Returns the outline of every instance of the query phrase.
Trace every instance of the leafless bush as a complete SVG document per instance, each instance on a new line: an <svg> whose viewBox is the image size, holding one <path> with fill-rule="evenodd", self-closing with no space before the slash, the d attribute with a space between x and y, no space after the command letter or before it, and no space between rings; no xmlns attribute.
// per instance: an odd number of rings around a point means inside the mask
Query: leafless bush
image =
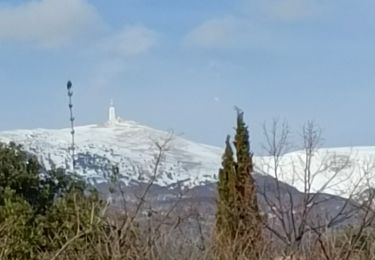
<svg viewBox="0 0 375 260"><path fill-rule="evenodd" d="M265 143L264 148L269 156L262 163L263 172L274 177L274 188L272 192L265 187L261 187L260 192L270 212L265 225L271 239L275 240L281 254L289 257L304 254L313 255L318 253L324 259L350 259L354 251L347 246L345 256L339 254L341 258L335 258L329 251L337 253L339 248L333 247L331 239L336 239L335 235L326 236L331 231L337 229L345 229L345 222L356 226L356 233L352 236L349 245L355 244L362 234L364 229L372 223L374 218L372 196L367 195L367 203L360 203L356 197L364 192L363 183L369 184L367 191L372 191L369 181L374 169L373 161L362 162L364 168L360 171L353 168L351 155L340 157L335 154L322 154L319 150L322 140L320 128L313 122L309 122L302 127L302 152L297 153L293 156L285 156L290 149L291 145L289 141L291 132L287 123L274 120L270 127L264 126ZM291 189L282 188L282 180L299 188L299 192L295 192ZM331 191L336 188L335 193L346 195L346 200L325 193ZM328 212L334 210L332 214L322 215L322 207L334 207L334 209L328 208ZM352 177L355 170L357 175L361 171L361 176ZM348 181L352 178L355 180L348 185ZM345 187L340 192L339 187Z"/></svg>

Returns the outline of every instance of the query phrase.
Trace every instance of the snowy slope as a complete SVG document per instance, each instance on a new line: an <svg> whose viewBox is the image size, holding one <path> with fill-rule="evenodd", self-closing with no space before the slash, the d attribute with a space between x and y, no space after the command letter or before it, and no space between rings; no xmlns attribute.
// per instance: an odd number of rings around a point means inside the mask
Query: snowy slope
<svg viewBox="0 0 375 260"><path fill-rule="evenodd" d="M114 124L79 126L75 130L77 171L86 177L101 181L104 173L111 171L113 165L117 165L124 176L124 181L148 181L152 175L158 150L155 143L163 143L170 137L170 133L157 130L144 126L132 121L125 121ZM217 174L222 149L192 142L177 136L173 136L164 157L155 183L165 186L182 181L188 186L193 186L215 181L215 174ZM46 168L57 167L69 168L71 160L69 149L71 142L70 129L52 130L37 129L33 130L21 130L0 132L0 141L7 142L12 141L23 145L26 150L37 155L40 160Z"/></svg>
<svg viewBox="0 0 375 260"><path fill-rule="evenodd" d="M154 142L161 143L171 135L166 132L157 130L132 121L120 121L115 123L99 125L92 125L76 127L77 171L88 179L93 179L99 182L103 181L103 174L111 171L113 164L118 166L125 182L146 182L150 180L155 162L155 156L158 151ZM349 148L321 149L314 154L311 166L311 192L323 192L347 197L353 192L364 188L368 181L373 182L375 147L357 147ZM223 149L202 144L192 142L178 136L174 136L169 144L169 148L159 170L155 183L164 186L180 183L185 186L193 187L217 181L217 173L220 166ZM37 155L46 168L57 167L69 168L70 160L69 148L70 144L70 129L51 130L41 129L33 130L20 130L0 132L0 141L5 142L12 141L23 145L26 150ZM278 169L278 175L281 180L295 187L301 191L305 188L304 183L305 165L304 153L298 151L284 155ZM274 176L272 157L255 157L256 172Z"/></svg>
<svg viewBox="0 0 375 260"><path fill-rule="evenodd" d="M307 190L309 192L314 193L318 192L331 194L345 197L356 196L363 191L371 187L375 187L375 147L345 147L341 148L323 148L315 151L311 159L311 166L307 168L305 151L298 151L286 154L281 159L275 174L274 158L270 157L257 157L256 162L258 171L264 174L269 174L275 177L277 173L278 178L301 191ZM305 185L308 183L312 185Z"/></svg>

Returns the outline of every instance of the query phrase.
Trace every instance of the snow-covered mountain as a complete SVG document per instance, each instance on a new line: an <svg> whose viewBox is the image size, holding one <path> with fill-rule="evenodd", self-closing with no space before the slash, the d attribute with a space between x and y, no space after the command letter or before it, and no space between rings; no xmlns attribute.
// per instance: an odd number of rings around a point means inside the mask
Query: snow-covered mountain
<svg viewBox="0 0 375 260"><path fill-rule="evenodd" d="M154 174L154 168L158 151L157 144L162 144L171 137L170 133L151 128L132 121L125 121L115 116L114 108L110 107L110 121L101 125L80 126L75 128L76 160L76 171L88 179L98 182L104 182L104 175L112 171L112 166L118 166L123 177L125 183L148 182ZM373 183L372 175L375 168L373 161L375 157L375 147L357 147L353 148L319 149L313 156L311 166L311 192L317 192L328 193L348 197L354 190L365 189L364 185ZM193 142L173 134L162 159L154 183L163 186L172 186L176 184L191 187L217 182L217 174L220 166L223 149ZM0 132L0 141L22 144L25 150L36 155L46 168L58 167L69 168L71 164L71 157L69 148L71 144L70 129L49 130L45 129L36 129L34 130L17 130ZM295 187L301 191L305 189L304 181L305 173L305 156L303 152L298 151L284 155L280 161L278 172L279 179ZM271 157L254 157L257 173L274 176L274 165Z"/></svg>
<svg viewBox="0 0 375 260"><path fill-rule="evenodd" d="M132 121L123 121L111 124L80 126L75 128L75 145L76 171L86 177L98 181L103 181L104 174L109 173L113 166L118 166L121 174L124 175L124 180L127 184L131 181L148 182L153 175L159 149L157 145L161 145L167 142L157 175L155 183L164 186L182 182L187 186L195 186L215 181L220 161L222 149L202 144L195 143L167 132L156 130ZM43 129L20 130L0 132L0 141L22 144L25 150L38 156L38 158L47 169L54 167L70 168L71 162L71 154L69 149L71 145L70 129L51 130Z"/></svg>

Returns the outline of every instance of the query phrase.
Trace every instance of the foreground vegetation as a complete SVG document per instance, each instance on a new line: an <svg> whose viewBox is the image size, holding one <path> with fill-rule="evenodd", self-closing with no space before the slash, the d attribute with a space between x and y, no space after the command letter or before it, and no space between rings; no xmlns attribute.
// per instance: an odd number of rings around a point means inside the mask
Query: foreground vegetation
<svg viewBox="0 0 375 260"><path fill-rule="evenodd" d="M316 196L307 188L303 194L303 199L297 203L291 193L282 193L277 175L277 167L275 167L275 187L271 196L266 189L257 192L253 176L253 163L250 149L249 134L241 111L237 111L237 124L233 147L228 136L219 175L216 223L205 228L205 216L193 209L183 216L173 204L164 214L155 214L151 205L147 205L147 194L153 184L152 180L145 188L138 201L132 208L114 209L109 201L103 200L96 190L73 173L65 173L62 169L44 170L35 157L23 151L21 147L14 144L0 144L0 259L175 259L197 260L202 259L315 259L375 259L375 251L373 223L375 218L373 203L374 192L370 188L361 203L348 202L344 204L338 214L322 220L320 216L313 215L313 208L321 206ZM275 124L268 136L269 150L276 166L283 151L287 132L285 127L279 135ZM313 125L308 125L304 130L306 157L312 156L317 146L319 135ZM110 186L109 194L122 193L119 170L114 167L113 173L108 179ZM158 144L159 152L156 157L154 175L157 175L160 161L163 157L165 144ZM306 187L312 186L308 174L313 174L307 163L305 169ZM352 225L338 228L338 224L353 217ZM260 195L270 210L261 209L259 205Z"/></svg>

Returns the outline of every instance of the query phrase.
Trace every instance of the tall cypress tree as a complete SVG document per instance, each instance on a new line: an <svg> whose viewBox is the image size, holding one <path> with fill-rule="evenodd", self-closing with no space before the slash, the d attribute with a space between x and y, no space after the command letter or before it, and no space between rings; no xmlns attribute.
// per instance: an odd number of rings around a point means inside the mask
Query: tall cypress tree
<svg viewBox="0 0 375 260"><path fill-rule="evenodd" d="M229 137L227 137L225 151L223 157L222 167L219 172L218 193L218 204L216 226L216 233L220 242L235 241L238 254L246 255L248 259L258 259L262 242L262 222L257 201L255 182L252 176L253 168L252 154L250 152L250 146L248 130L243 118L243 112L237 109L237 122L234 146L236 150L236 160L233 159L234 155Z"/></svg>
<svg viewBox="0 0 375 260"><path fill-rule="evenodd" d="M219 171L218 193L219 197L218 199L217 218L216 223L217 233L223 234L227 234L233 232L233 224L234 224L232 211L231 206L235 200L234 196L235 182L235 166L236 164L233 157L233 151L230 142L230 137L228 134L226 141L226 146L225 151L222 158L222 167Z"/></svg>
<svg viewBox="0 0 375 260"><path fill-rule="evenodd" d="M237 234L245 239L248 250L249 249L253 248L255 255L259 252L262 234L262 221L257 201L256 187L254 179L252 175L254 170L252 156L250 150L250 146L248 129L243 118L243 112L237 109L237 124L235 140L234 144L236 148L237 161L236 174L237 213L238 219L238 229ZM252 252L248 252L253 256Z"/></svg>

